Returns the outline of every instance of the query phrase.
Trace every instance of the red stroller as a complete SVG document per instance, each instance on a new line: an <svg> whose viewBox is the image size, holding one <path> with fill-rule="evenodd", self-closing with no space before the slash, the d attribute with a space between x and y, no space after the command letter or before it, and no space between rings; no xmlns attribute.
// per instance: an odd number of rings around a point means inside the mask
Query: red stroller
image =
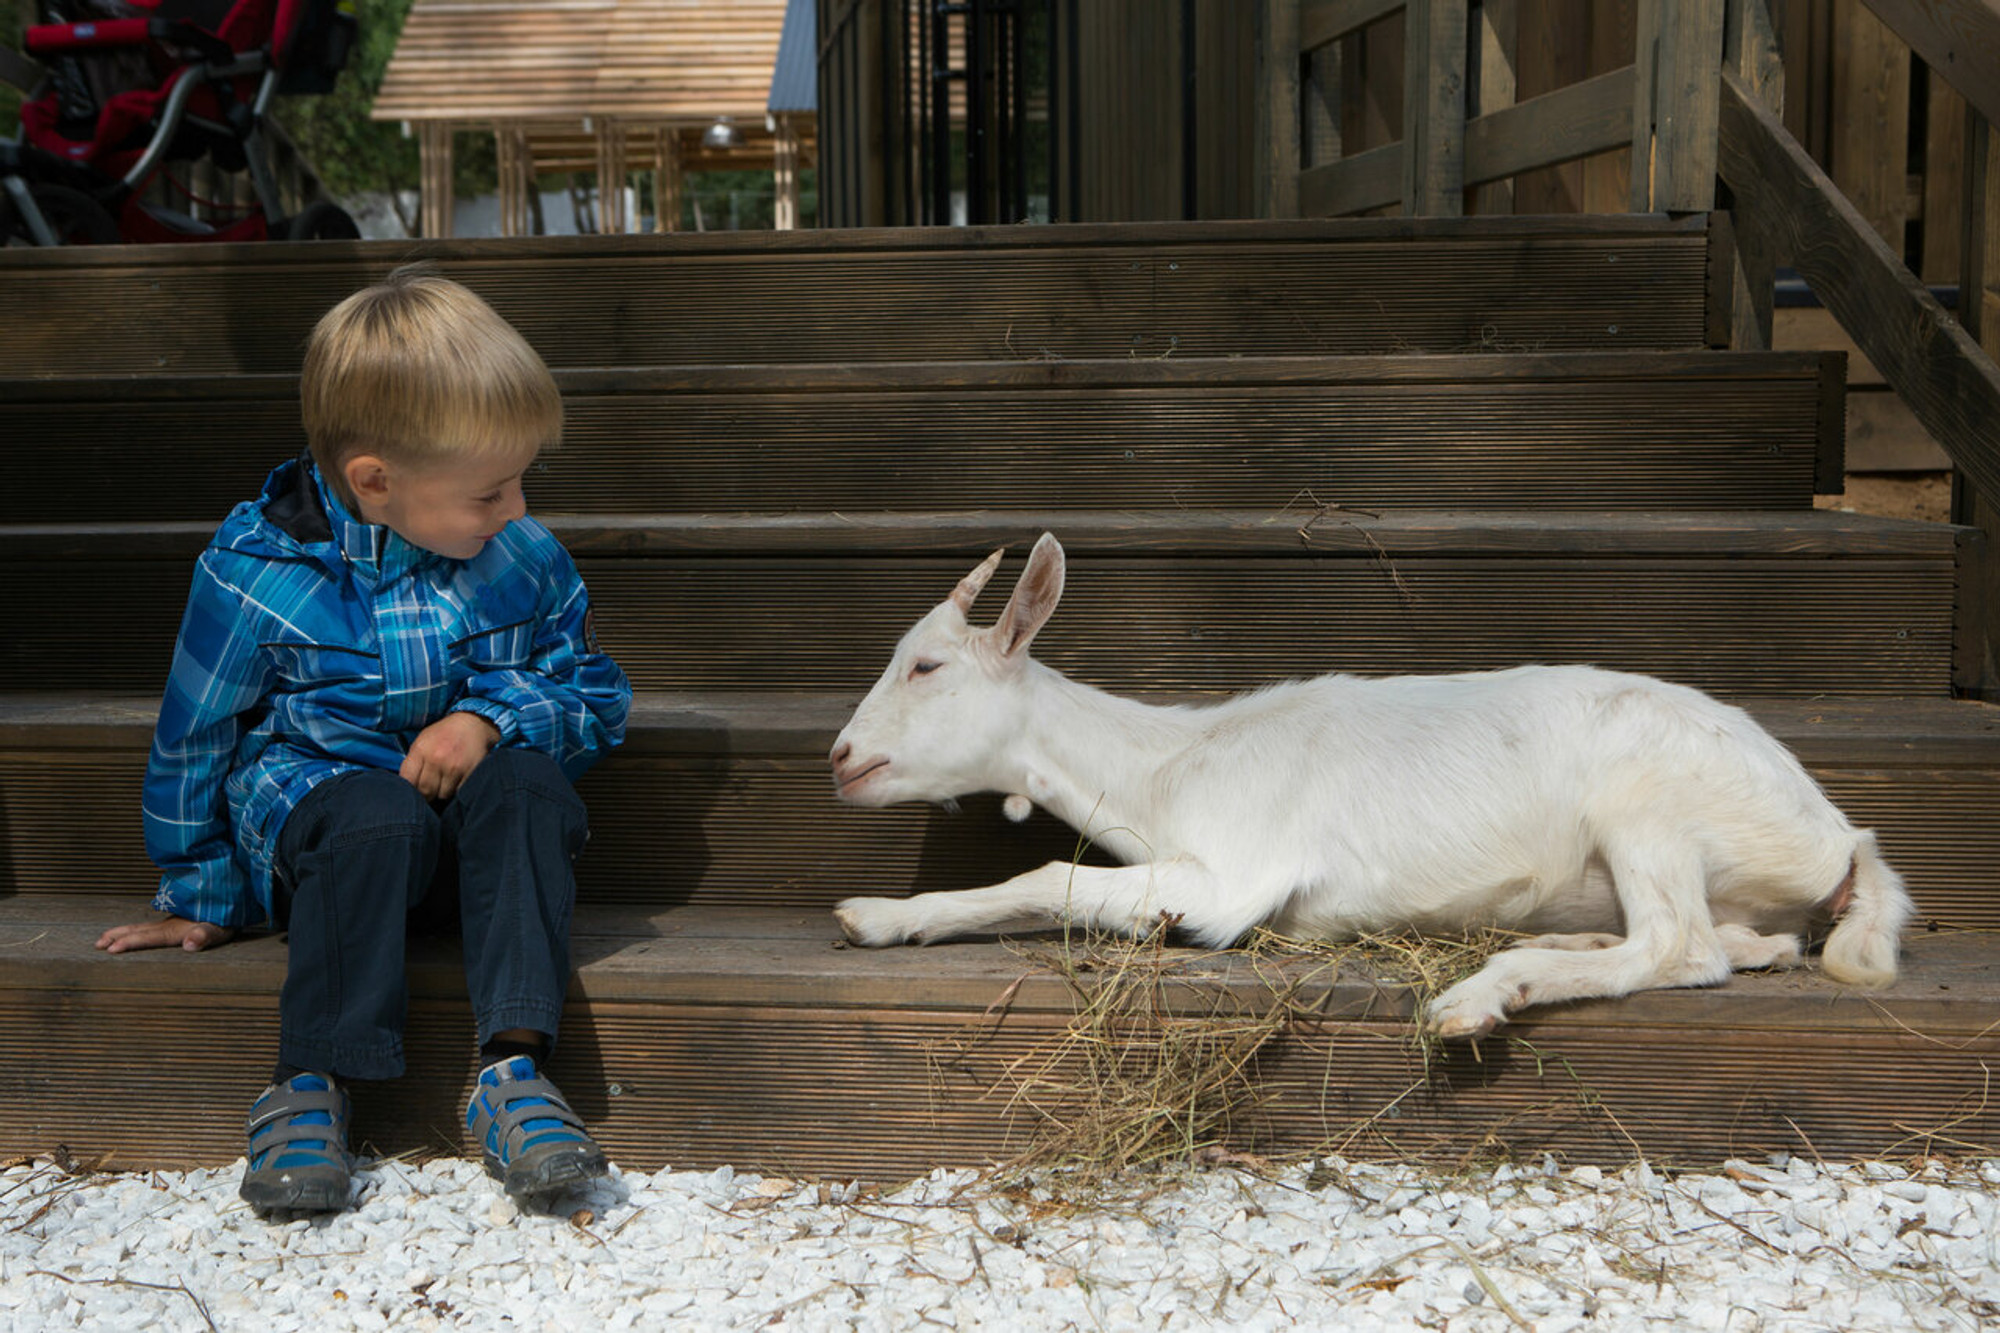
<svg viewBox="0 0 2000 1333"><path fill-rule="evenodd" d="M26 51L47 66L48 77L20 107L22 139L0 142L0 237L39 245L335 238L359 235L352 218L331 202L320 201L285 218L266 142L268 109L275 94L329 92L357 33L351 0L71 0L96 7L102 18L71 9L63 20L29 27ZM162 175L191 200L194 194L165 168L206 158L225 171L248 170L258 203L220 226L142 198L147 185Z"/></svg>

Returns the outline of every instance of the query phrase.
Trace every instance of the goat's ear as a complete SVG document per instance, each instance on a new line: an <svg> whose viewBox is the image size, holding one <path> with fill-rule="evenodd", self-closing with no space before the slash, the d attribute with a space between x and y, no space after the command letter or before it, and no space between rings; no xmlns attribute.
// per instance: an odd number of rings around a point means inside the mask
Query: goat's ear
<svg viewBox="0 0 2000 1333"><path fill-rule="evenodd" d="M1063 549L1052 534L1044 533L1033 548L1028 561L993 632L1002 656L1010 658L1022 653L1056 608L1064 587L1065 559Z"/></svg>
<svg viewBox="0 0 2000 1333"><path fill-rule="evenodd" d="M962 579L950 595L949 600L962 613L969 614L975 601L999 566L1005 552L1004 546L990 555L977 567Z"/></svg>

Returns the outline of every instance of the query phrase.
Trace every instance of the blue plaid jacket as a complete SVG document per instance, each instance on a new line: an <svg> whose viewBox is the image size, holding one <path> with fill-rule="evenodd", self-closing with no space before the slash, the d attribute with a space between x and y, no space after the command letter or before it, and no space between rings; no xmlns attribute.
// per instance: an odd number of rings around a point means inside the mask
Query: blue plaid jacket
<svg viewBox="0 0 2000 1333"><path fill-rule="evenodd" d="M620 667L595 649L585 588L569 555L547 529L528 517L511 524L472 560L453 560L413 547L385 527L360 523L323 487L309 459L276 468L259 499L236 506L198 561L153 742L143 796L146 849L163 872L154 907L187 919L236 926L263 919L272 909L272 859L284 818L311 787L340 773L366 768L397 770L413 737L451 710L470 710L496 724L505 745L536 749L557 759L572 779L622 739L632 692Z"/></svg>

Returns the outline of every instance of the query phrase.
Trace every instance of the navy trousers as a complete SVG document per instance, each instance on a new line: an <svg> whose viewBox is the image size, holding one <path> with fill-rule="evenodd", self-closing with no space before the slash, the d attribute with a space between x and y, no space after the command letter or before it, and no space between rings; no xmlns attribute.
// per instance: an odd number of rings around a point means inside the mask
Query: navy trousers
<svg viewBox="0 0 2000 1333"><path fill-rule="evenodd" d="M554 760L537 752L499 747L488 754L449 801L435 807L398 774L380 769L344 774L315 787L287 817L277 845L275 917L289 936L287 977L280 997L280 1063L349 1079L387 1079L402 1074L407 995L405 947L414 914L437 892L420 917L448 919L453 891L464 948L467 984L481 1044L502 1030L529 1029L555 1039L569 973L569 929L575 893L573 863L587 836L586 809Z"/></svg>

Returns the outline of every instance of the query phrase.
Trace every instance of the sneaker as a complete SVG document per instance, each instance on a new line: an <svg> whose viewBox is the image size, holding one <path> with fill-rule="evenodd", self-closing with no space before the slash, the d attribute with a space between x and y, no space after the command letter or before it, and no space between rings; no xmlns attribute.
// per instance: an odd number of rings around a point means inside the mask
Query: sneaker
<svg viewBox="0 0 2000 1333"><path fill-rule="evenodd" d="M506 1193L516 1198L546 1196L589 1183L607 1174L608 1161L556 1087L540 1074L533 1059L516 1055L481 1070L466 1112L467 1132L480 1144L487 1172L502 1182Z"/></svg>
<svg viewBox="0 0 2000 1333"><path fill-rule="evenodd" d="M246 1123L248 1142L246 1167L238 1194L257 1210L338 1211L349 1205L353 1160L347 1150L348 1098L331 1077L303 1072L267 1088L252 1105Z"/></svg>

